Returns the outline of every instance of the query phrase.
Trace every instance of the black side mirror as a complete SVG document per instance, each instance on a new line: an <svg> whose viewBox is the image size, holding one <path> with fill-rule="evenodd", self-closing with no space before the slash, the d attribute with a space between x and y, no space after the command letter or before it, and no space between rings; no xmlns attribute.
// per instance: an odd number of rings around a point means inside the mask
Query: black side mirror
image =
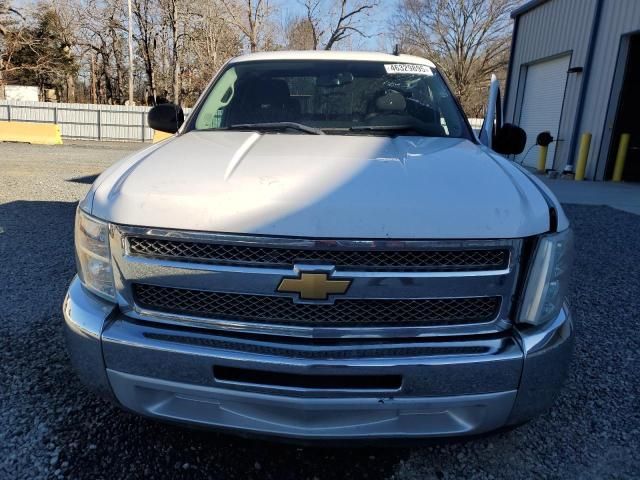
<svg viewBox="0 0 640 480"><path fill-rule="evenodd" d="M553 142L554 138L550 133L549 131L545 131L540 133L539 133L537 137L536 138L536 143L537 145L547 147Z"/></svg>
<svg viewBox="0 0 640 480"><path fill-rule="evenodd" d="M148 123L150 128L156 130L173 134L177 132L180 127L184 122L184 114L182 109L180 106L170 103L155 105L148 113Z"/></svg>
<svg viewBox="0 0 640 480"><path fill-rule="evenodd" d="M526 133L523 129L513 124L505 123L502 127L497 130L494 137L492 145L494 151L498 153L506 155L522 153L525 147L527 138Z"/></svg>

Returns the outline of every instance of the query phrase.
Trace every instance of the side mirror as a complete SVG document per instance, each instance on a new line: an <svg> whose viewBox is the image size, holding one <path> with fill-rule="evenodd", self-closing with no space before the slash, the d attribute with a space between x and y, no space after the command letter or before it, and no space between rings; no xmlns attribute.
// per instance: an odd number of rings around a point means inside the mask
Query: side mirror
<svg viewBox="0 0 640 480"><path fill-rule="evenodd" d="M540 133L539 133L537 137L536 138L536 143L537 145L547 147L554 141L554 137L551 135L549 131L545 131Z"/></svg>
<svg viewBox="0 0 640 480"><path fill-rule="evenodd" d="M170 103L155 105L148 113L148 123L150 128L160 131L173 134L177 132L180 127L184 122L184 114L182 109L180 106Z"/></svg>
<svg viewBox="0 0 640 480"><path fill-rule="evenodd" d="M493 150L498 153L505 155L516 155L522 153L525 147L527 138L526 132L521 128L515 125L509 123L505 123L497 130L493 140Z"/></svg>

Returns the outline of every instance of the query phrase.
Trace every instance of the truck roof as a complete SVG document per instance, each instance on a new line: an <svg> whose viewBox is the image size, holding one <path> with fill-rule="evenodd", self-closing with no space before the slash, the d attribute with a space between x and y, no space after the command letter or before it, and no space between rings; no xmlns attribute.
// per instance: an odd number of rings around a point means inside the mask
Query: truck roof
<svg viewBox="0 0 640 480"><path fill-rule="evenodd" d="M239 56L231 60L230 63L236 63L252 61L303 60L317 60L319 61L328 60L375 61L389 63L405 63L420 64L435 68L433 62L417 56L403 54L397 55L375 52L349 51L319 51L310 50L306 51L279 51L252 53Z"/></svg>

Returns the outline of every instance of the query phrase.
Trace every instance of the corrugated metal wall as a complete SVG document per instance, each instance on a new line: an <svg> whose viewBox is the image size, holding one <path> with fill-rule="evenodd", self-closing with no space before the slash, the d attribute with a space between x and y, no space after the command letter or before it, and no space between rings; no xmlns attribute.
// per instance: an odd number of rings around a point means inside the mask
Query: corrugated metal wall
<svg viewBox="0 0 640 480"><path fill-rule="evenodd" d="M568 67L571 59L570 55L563 55L547 61L530 64L527 68L526 88L521 102L522 110L528 112L520 117L518 123L527 133L527 140L524 152L516 157L516 161L522 164L530 166L536 166L538 162L538 153L539 147L536 146L536 137L540 132L549 131L554 138L562 138L559 134ZM546 168L551 168L557 147L562 146L564 142L555 141L549 147Z"/></svg>
<svg viewBox="0 0 640 480"><path fill-rule="evenodd" d="M512 67L506 110L506 118L517 124L526 112L520 112L526 80L527 64L543 61L567 53L571 55L570 67L580 67L585 65L590 33L597 0L551 0L528 12L519 17L518 31L513 53ZM562 169L567 162L571 138L582 78L582 74L568 74L554 163L556 169Z"/></svg>
<svg viewBox="0 0 640 480"><path fill-rule="evenodd" d="M38 102L0 101L0 120L8 120L53 123L59 124L62 136L66 138L101 140L138 141L150 141L153 136L153 130L148 127L146 116L151 107L139 106L131 106ZM191 110L185 108L185 115Z"/></svg>
<svg viewBox="0 0 640 480"><path fill-rule="evenodd" d="M607 159L608 146L601 145L604 129L611 129L614 125L605 125L606 118L619 49L622 37L632 33L640 33L640 0L605 0L603 6L599 33L594 52L590 81L585 99L585 110L580 127L580 131L589 131L593 133L593 137L587 171L587 178L594 178L598 161L603 166ZM617 109L617 99L613 98L611 108ZM617 143L617 139L612 140Z"/></svg>
<svg viewBox="0 0 640 480"><path fill-rule="evenodd" d="M513 52L508 97L505 107L507 119L516 123L525 112L520 112L522 96L526 82L527 64L545 60L567 52L572 53L571 67L586 67L588 48L597 4L597 0L550 0L517 17L518 30ZM603 163L607 161L608 145L602 146L604 128L613 128L605 124L608 108L616 108L617 98L610 99L620 44L623 36L635 32L640 32L640 0L603 0L599 29L594 50L590 75L579 132L589 132L593 135L587 169L587 178L596 178L596 165L600 162L597 180L602 178ZM562 169L567 162L570 149L570 142L575 122L580 91L585 75L581 73L570 73L567 77L567 83L554 165L555 169ZM579 135L574 142L579 143Z"/></svg>

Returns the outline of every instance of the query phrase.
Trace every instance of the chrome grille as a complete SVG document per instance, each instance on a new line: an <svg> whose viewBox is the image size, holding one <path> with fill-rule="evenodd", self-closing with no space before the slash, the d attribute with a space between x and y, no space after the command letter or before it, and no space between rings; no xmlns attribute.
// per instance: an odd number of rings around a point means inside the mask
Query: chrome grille
<svg viewBox="0 0 640 480"><path fill-rule="evenodd" d="M269 344L258 344L251 342L224 340L208 336L204 337L191 335L171 335L159 333L146 333L146 337L162 341L187 344L206 347L240 351L265 355L275 355L295 358L318 359L334 359L390 357L461 355L475 355L488 353L492 348L480 345L436 346L432 345L424 346L371 346L360 342L350 347L329 347L325 345L308 348L296 348L296 343L288 347Z"/></svg>
<svg viewBox="0 0 640 480"><path fill-rule="evenodd" d="M419 299L337 299L334 304L297 304L287 297L235 294L177 288L136 283L133 287L134 301L142 308L161 312L257 323L280 323L305 326L376 325L426 325L430 326L463 325L488 322L496 318L500 309L501 297L484 297Z"/></svg>
<svg viewBox="0 0 640 480"><path fill-rule="evenodd" d="M137 320L231 332L232 336L254 334L293 338L333 339L402 338L479 335L496 334L510 328L512 307L522 250L522 239L328 239L187 231L115 225L110 238L115 280L122 313ZM294 296L276 293L283 278L292 278L307 270L326 271L331 279L350 279L351 287L332 302L294 303Z"/></svg>
<svg viewBox="0 0 640 480"><path fill-rule="evenodd" d="M266 246L255 246L232 244L220 244L162 239L135 236L128 238L129 254L139 256L170 259L193 262L219 264L231 264L289 268L296 264L310 263L321 264L330 264L343 271L373 270L396 271L463 271L500 270L506 268L509 262L509 250L499 248L465 249L393 250L340 250L339 241L326 241L326 248L304 249L282 248Z"/></svg>

